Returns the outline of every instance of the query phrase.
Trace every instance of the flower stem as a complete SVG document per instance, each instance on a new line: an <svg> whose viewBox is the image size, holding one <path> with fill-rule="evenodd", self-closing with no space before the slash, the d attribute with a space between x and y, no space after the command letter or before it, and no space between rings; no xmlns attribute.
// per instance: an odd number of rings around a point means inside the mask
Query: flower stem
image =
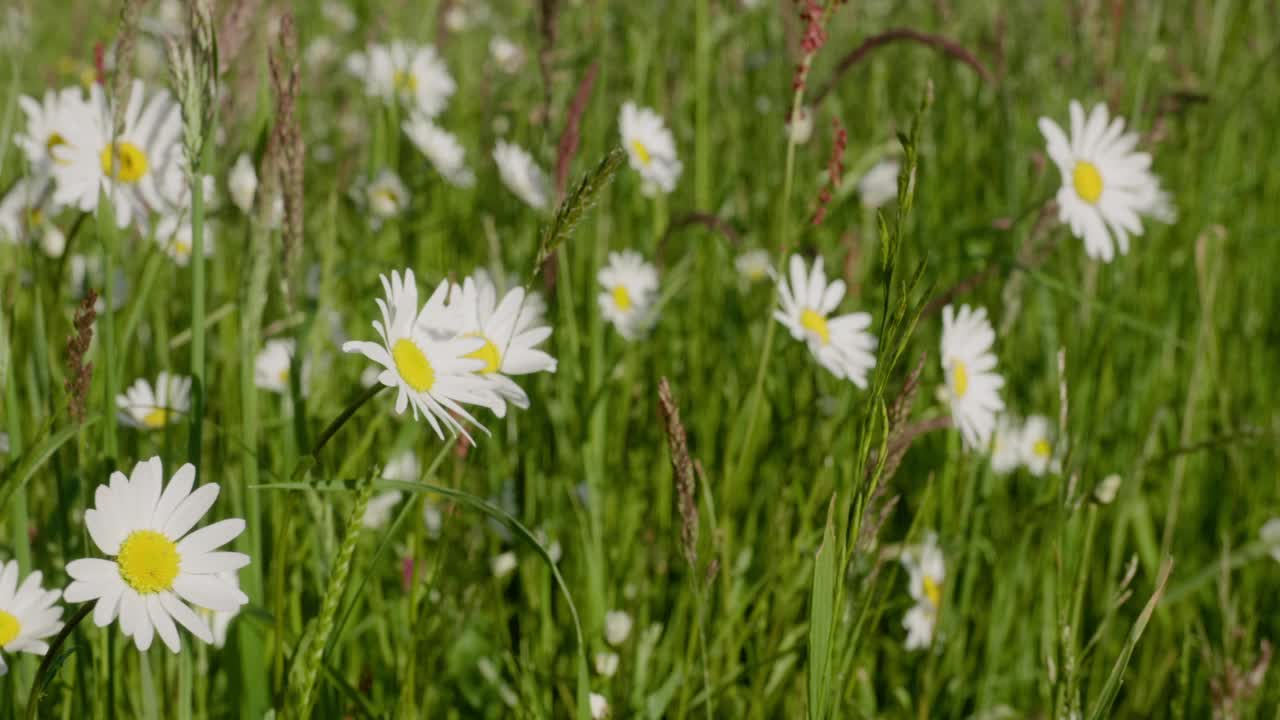
<svg viewBox="0 0 1280 720"><path fill-rule="evenodd" d="M202 425L206 391L205 382L205 301L204 206L202 175L198 155L193 158L189 176L191 196L192 254L192 313L191 370L193 381L193 395L190 419L191 423L188 458L199 470L202 444Z"/></svg>
<svg viewBox="0 0 1280 720"><path fill-rule="evenodd" d="M95 607L96 603L86 603L80 609L63 627L50 645L37 670L29 696L26 711L26 720L34 720L38 715L38 707L47 683L47 677L55 661L59 656L59 650L78 625Z"/></svg>

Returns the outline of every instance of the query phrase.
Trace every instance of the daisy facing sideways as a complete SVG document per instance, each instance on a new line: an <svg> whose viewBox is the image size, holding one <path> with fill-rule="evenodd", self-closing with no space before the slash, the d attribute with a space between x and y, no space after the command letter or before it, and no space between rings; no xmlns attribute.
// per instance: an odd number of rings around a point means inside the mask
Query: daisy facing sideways
<svg viewBox="0 0 1280 720"><path fill-rule="evenodd" d="M904 550L899 561L908 572L909 592L916 604L904 615L903 624L908 633L905 643L906 650L924 649L932 645L942 599L942 590L946 575L945 559L937 541L936 533L928 532L922 544Z"/></svg>
<svg viewBox="0 0 1280 720"><path fill-rule="evenodd" d="M278 394L286 395L290 394L290 378L292 362L296 344L292 339L276 338L267 341L255 359L255 383L258 388ZM305 397L309 375L309 363L304 360L301 367L302 371L301 391Z"/></svg>
<svg viewBox="0 0 1280 720"><path fill-rule="evenodd" d="M26 116L26 131L15 135L14 142L24 153L32 170L37 174L48 174L54 161L53 150L68 143L68 138L73 136L73 123L90 111L79 87L74 86L58 90L47 90L41 100L26 96L18 97L18 103Z"/></svg>
<svg viewBox="0 0 1280 720"><path fill-rule="evenodd" d="M498 417L505 417L507 402L521 409L529 408L529 399L526 393L510 376L556 371L556 359L536 347L550 336L551 328L544 325L520 328L520 322L526 300L525 290L521 287L511 289L499 299L496 288L487 273L478 273L476 277L467 277L462 284L452 286L449 307L453 332L463 337L474 337L485 341L481 348L467 357L483 360L484 365L478 372L487 380L498 400L493 410ZM430 316L423 316L426 321L431 322Z"/></svg>
<svg viewBox="0 0 1280 720"><path fill-rule="evenodd" d="M498 167L500 176L504 184L525 203L538 210L546 210L550 207L552 190L549 178L527 151L515 144L499 141L493 152L493 158Z"/></svg>
<svg viewBox="0 0 1280 720"><path fill-rule="evenodd" d="M637 251L627 250L620 252L610 252L608 265L599 271L598 279L603 288L598 297L598 303L603 317L614 326L622 337L628 341L635 340L647 333L657 319L654 310L658 287L658 276L656 268L645 260Z"/></svg>
<svg viewBox="0 0 1280 720"><path fill-rule="evenodd" d="M667 194L674 190L683 168L677 155L674 141L661 116L649 108L639 107L629 101L622 106L619 122L623 145L628 154L631 167L639 173L643 181L642 192L646 195Z"/></svg>
<svg viewBox="0 0 1280 720"><path fill-rule="evenodd" d="M867 374L875 365L876 338L867 331L872 317L866 313L853 313L830 317L844 297L846 288L844 281L838 278L827 284L821 255L816 258L811 271L806 272L804 260L800 255L792 255L789 264L789 278L778 278L779 307L773 316L789 330L793 338L805 342L819 363L838 378L849 380L862 389L867 387Z"/></svg>
<svg viewBox="0 0 1280 720"><path fill-rule="evenodd" d="M61 596L61 591L44 589L41 585L42 573L38 571L33 572L19 585L19 568L16 559L0 564L0 676L6 675L8 669L4 657L5 653L25 652L41 656L47 653L48 645L45 639L58 633L62 627L61 618L62 608L56 604Z"/></svg>
<svg viewBox="0 0 1280 720"><path fill-rule="evenodd" d="M221 575L247 566L251 559L243 553L217 550L239 536L246 526L243 519L226 519L192 531L218 498L219 486L210 482L195 490L196 470L190 463L180 467L166 487L159 457L137 463L130 478L119 472L112 473L109 485L97 486L94 508L85 512L84 524L98 550L114 559L81 558L68 563L65 569L73 581L65 590L66 602L78 603L96 600L93 616L96 626L105 627L118 617L124 636L133 638L138 651L146 651L157 634L174 654L182 649L175 621L207 644L215 642L210 626L196 609L234 613L249 601L246 595Z"/></svg>
<svg viewBox="0 0 1280 720"><path fill-rule="evenodd" d="M475 182L474 174L465 162L465 149L455 136L434 124L430 119L422 115L416 115L402 123L402 129L414 145L427 159L439 174L451 185L464 188L473 186Z"/></svg>
<svg viewBox="0 0 1280 720"><path fill-rule="evenodd" d="M163 371L158 375L154 391L147 379L140 378L121 395L117 395L116 402L120 410L119 419L123 424L142 429L159 429L171 423L180 422L190 409L191 378L173 375Z"/></svg>
<svg viewBox="0 0 1280 720"><path fill-rule="evenodd" d="M1080 103L1074 100L1069 104L1070 136L1050 118L1040 117L1039 127L1047 142L1047 152L1060 171L1063 184L1057 195L1060 220L1068 224L1073 235L1083 240L1088 256L1109 262L1118 254L1127 254L1129 247L1129 237L1143 234L1142 214L1164 222L1172 222L1174 215L1169 195L1160 189L1159 179L1151 172L1151 155L1134 150L1140 138L1136 132L1125 132L1125 120L1121 117L1110 118L1106 106L1100 103L1094 106L1087 118Z"/></svg>
<svg viewBox="0 0 1280 720"><path fill-rule="evenodd" d="M446 317L445 299L449 289L448 281L442 281L423 307L418 306L418 292L412 270L405 269L403 276L393 270L390 277L380 276L387 299L376 300L383 318L372 323L382 342L349 341L342 345L343 352L360 353L384 368L378 375L378 382L397 391L395 413L402 414L407 407L412 407L414 418L424 417L442 440L445 430L472 439L457 417L484 430L482 426L461 404L478 404L495 409L500 400L494 394L488 381L477 373L485 367L485 362L472 356L483 348L485 341L477 337L453 336L429 332L426 328L438 326L430 319L434 316Z"/></svg>
<svg viewBox="0 0 1280 720"><path fill-rule="evenodd" d="M991 349L995 338L995 334L984 308L973 309L963 304L958 312L949 304L943 310L943 331L941 345L941 365L946 377L946 393L955 425L960 429L966 448L973 450L986 450L996 426L997 415L1005 408L999 393L1005 382L996 371L996 358Z"/></svg>

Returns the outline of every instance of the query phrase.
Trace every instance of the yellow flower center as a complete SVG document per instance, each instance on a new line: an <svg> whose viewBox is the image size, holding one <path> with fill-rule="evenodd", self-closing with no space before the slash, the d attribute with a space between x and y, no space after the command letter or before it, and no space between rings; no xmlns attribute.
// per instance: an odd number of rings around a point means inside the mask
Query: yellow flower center
<svg viewBox="0 0 1280 720"><path fill-rule="evenodd" d="M631 309L632 305L632 301L629 293L625 286L621 285L616 285L612 291L612 297L615 304L618 309L625 312Z"/></svg>
<svg viewBox="0 0 1280 720"><path fill-rule="evenodd" d="M37 207L33 207L28 210L28 223L30 227L36 227L42 224L44 219L43 213L41 209Z"/></svg>
<svg viewBox="0 0 1280 720"><path fill-rule="evenodd" d="M1073 182L1076 192L1082 199L1091 204L1096 203L1102 194L1103 186L1102 177L1097 167L1092 163L1083 160L1077 162L1073 171Z"/></svg>
<svg viewBox="0 0 1280 720"><path fill-rule="evenodd" d="M113 145L109 146L102 151L100 157L102 167L104 174L122 182L132 184L137 182L148 172L148 161L145 152L135 144L125 141L118 141Z"/></svg>
<svg viewBox="0 0 1280 720"><path fill-rule="evenodd" d="M939 585L931 576L925 575L923 578L923 589L926 596L932 605L936 608L940 606L941 594L941 589Z"/></svg>
<svg viewBox="0 0 1280 720"><path fill-rule="evenodd" d="M497 372L501 365L501 356L499 351L495 344L482 335L475 334L474 337L480 337L485 340L484 345L476 351L465 356L483 361L485 365L479 372L486 374Z"/></svg>
<svg viewBox="0 0 1280 720"><path fill-rule="evenodd" d="M15 616L4 610L0 609L0 647L2 647L15 639L19 634L21 630L21 625Z"/></svg>
<svg viewBox="0 0 1280 720"><path fill-rule="evenodd" d="M400 206L399 198L395 192L390 189L384 188L381 188L371 191L371 205L377 206L381 210L393 212Z"/></svg>
<svg viewBox="0 0 1280 720"><path fill-rule="evenodd" d="M1050 443L1045 439L1039 439L1033 444L1032 449L1033 454L1041 458L1047 459L1050 457L1052 450Z"/></svg>
<svg viewBox="0 0 1280 720"><path fill-rule="evenodd" d="M149 428L156 429L164 427L167 423L171 412L165 408L156 408L142 418L143 425Z"/></svg>
<svg viewBox="0 0 1280 720"><path fill-rule="evenodd" d="M46 143L46 150L51 153L52 150L56 147L66 144L65 138L59 132L53 132L48 137Z"/></svg>
<svg viewBox="0 0 1280 720"><path fill-rule="evenodd" d="M278 377L279 382L283 385L287 385L289 383L290 371L289 367L286 367L279 372Z"/></svg>
<svg viewBox="0 0 1280 720"><path fill-rule="evenodd" d="M129 535L121 545L117 560L121 576L128 585L140 594L147 594L170 590L179 573L181 561L176 545L161 533L151 530L136 530Z"/></svg>
<svg viewBox="0 0 1280 720"><path fill-rule="evenodd" d="M394 87L399 91L412 93L417 91L418 81L416 75L411 72L398 70L394 72L393 83Z"/></svg>
<svg viewBox="0 0 1280 720"><path fill-rule="evenodd" d="M87 90L97 83L97 74L95 70L92 66L85 66L78 73L80 84Z"/></svg>
<svg viewBox="0 0 1280 720"><path fill-rule="evenodd" d="M966 364L959 360L954 360L952 365L951 378L952 391L957 398L962 398L966 395L968 387L968 376Z"/></svg>
<svg viewBox="0 0 1280 720"><path fill-rule="evenodd" d="M805 308L800 315L800 323L803 328L816 335L824 346L830 342L830 332L826 319L819 313L811 309Z"/></svg>
<svg viewBox="0 0 1280 720"><path fill-rule="evenodd" d="M652 158L646 146L639 140L633 140L631 146L633 151L643 165L648 166L651 162Z"/></svg>
<svg viewBox="0 0 1280 720"><path fill-rule="evenodd" d="M399 374L406 384L418 392L428 392L433 387L435 380L434 369L421 349L411 339L403 338L396 342L392 350L392 356Z"/></svg>
<svg viewBox="0 0 1280 720"><path fill-rule="evenodd" d="M174 242L174 249L177 255L184 257L189 257L192 252L192 246L188 243L180 240Z"/></svg>

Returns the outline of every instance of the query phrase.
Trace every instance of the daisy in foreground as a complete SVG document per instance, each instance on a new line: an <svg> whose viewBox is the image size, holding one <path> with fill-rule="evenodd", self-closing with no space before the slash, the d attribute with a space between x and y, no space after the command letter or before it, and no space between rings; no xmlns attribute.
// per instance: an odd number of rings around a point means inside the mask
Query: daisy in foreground
<svg viewBox="0 0 1280 720"><path fill-rule="evenodd" d="M148 380L140 378L121 395L117 395L116 402L121 411L119 418L123 424L142 429L160 429L168 424L181 421L190 408L190 398L191 378L173 375L163 371L158 375L154 391Z"/></svg>
<svg viewBox="0 0 1280 720"><path fill-rule="evenodd" d="M1039 127L1047 142L1047 152L1060 171L1063 184L1057 195L1060 220L1069 224L1072 234L1084 241L1087 255L1110 263L1118 248L1120 255L1128 252L1130 235L1140 236L1144 232L1140 215L1149 215L1163 222L1172 222L1174 213L1168 194L1160 190L1159 179L1150 171L1151 155L1133 151L1140 139L1136 132L1125 132L1125 120L1121 117L1109 118L1107 108L1101 103L1094 106L1087 118L1080 102L1073 100L1070 104L1070 137L1050 118L1040 117Z"/></svg>
<svg viewBox="0 0 1280 720"><path fill-rule="evenodd" d="M946 394L955 424L960 430L966 447L972 450L985 450L990 443L997 416L1005 408L999 393L1005 381L995 370L997 357L990 351L996 336L984 308L973 309L963 304L957 313L952 305L943 308L943 330L941 346L941 364L946 377Z"/></svg>
<svg viewBox="0 0 1280 720"><path fill-rule="evenodd" d="M599 271L598 279L604 290L598 295L598 303L603 317L611 323L625 339L630 341L640 338L650 329L656 320L654 309L658 286L658 276L656 268L645 260L638 252L627 250L620 252L610 252L608 265Z"/></svg>
<svg viewBox="0 0 1280 720"><path fill-rule="evenodd" d="M26 652L37 655L46 655L49 645L43 640L61 631L62 608L56 604L61 595L59 590L44 590L41 585L42 575L39 571L33 572L19 585L19 568L16 559L0 564L0 652L0 676L5 675L8 669L4 657L4 653Z"/></svg>
<svg viewBox="0 0 1280 720"><path fill-rule="evenodd" d="M643 181L642 193L651 196L660 192L664 194L670 193L675 187L683 168L677 156L673 137L662 118L652 109L639 107L629 101L622 106L619 122L623 144L628 154L631 167L639 173Z"/></svg>
<svg viewBox="0 0 1280 720"><path fill-rule="evenodd" d="M909 592L916 604L904 615L903 626L909 632L904 645L907 650L928 648L932 643L942 597L942 589L946 575L945 560L937 541L936 533L930 531L921 545L904 550L900 559L909 576Z"/></svg>
<svg viewBox="0 0 1280 720"><path fill-rule="evenodd" d="M442 426L452 434L460 433L471 440L470 436L455 415L487 432L472 415L462 407L463 403L483 405L495 410L500 401L494 394L488 381L477 373L485 367L486 362L473 356L484 347L485 340L478 337L452 336L429 332L426 328L440 325L431 317L448 317L445 299L449 289L449 281L442 281L424 307L418 307L418 292L412 270L405 269L403 276L396 272L380 276L387 299L376 300L383 318L372 323L382 342L349 341L342 345L343 352L361 353L384 368L377 377L382 385L397 389L395 410L398 415L411 405L415 421L421 414L440 438L444 438Z"/></svg>
<svg viewBox="0 0 1280 720"><path fill-rule="evenodd" d="M815 259L812 270L806 273L804 261L800 255L791 255L789 267L790 282L785 278L778 278L779 306L773 316L785 326L796 340L804 341L820 364L840 379L848 379L861 388L867 388L867 372L875 366L874 350L878 341L867 330L871 323L871 316L865 312L828 317L839 305L845 294L846 284L838 278L827 284L821 255Z"/></svg>
<svg viewBox="0 0 1280 720"><path fill-rule="evenodd" d="M78 559L67 564L66 571L73 581L65 590L65 601L75 603L97 600L93 615L95 624L103 628L119 616L121 630L143 652L149 648L156 634L174 654L182 649L175 621L207 644L215 641L207 620L189 606L219 612L236 612L249 598L219 573L233 572L249 564L251 558L240 552L217 551L242 533L246 525L243 519L228 519L191 531L217 500L219 485L210 483L193 490L197 473L191 464L182 465L165 488L162 461L155 457L136 464L130 478L119 472L112 473L109 485L97 486L94 508L85 512L84 523L98 550L115 559Z"/></svg>

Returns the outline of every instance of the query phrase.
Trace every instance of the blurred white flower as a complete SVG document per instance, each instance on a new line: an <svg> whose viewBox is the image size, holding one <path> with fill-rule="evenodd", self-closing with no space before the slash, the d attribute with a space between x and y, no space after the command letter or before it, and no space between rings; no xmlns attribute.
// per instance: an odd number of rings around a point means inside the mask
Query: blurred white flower
<svg viewBox="0 0 1280 720"><path fill-rule="evenodd" d="M593 659L596 672L603 677L610 678L616 674L619 664L619 656L613 652L606 651L596 653Z"/></svg>
<svg viewBox="0 0 1280 720"><path fill-rule="evenodd" d="M515 553L510 551L506 551L493 558L491 562L491 571L495 577L501 579L512 573L517 568L518 562Z"/></svg>
<svg viewBox="0 0 1280 720"><path fill-rule="evenodd" d="M385 168L365 187L364 200L371 213L370 224L376 229L383 221L400 215L408 205L409 197L408 189L393 170Z"/></svg>
<svg viewBox="0 0 1280 720"><path fill-rule="evenodd" d="M1113 502L1122 484L1122 479L1120 475L1116 474L1107 475L1095 488L1095 497L1098 502L1105 505Z"/></svg>
<svg viewBox="0 0 1280 720"><path fill-rule="evenodd" d="M500 69L509 74L516 74L524 64L525 56L523 48L502 35L494 35L490 41L489 48L491 57Z"/></svg>
<svg viewBox="0 0 1280 720"><path fill-rule="evenodd" d="M1265 523L1260 530L1260 538L1271 557L1280 563L1280 518L1272 518Z"/></svg>
<svg viewBox="0 0 1280 720"><path fill-rule="evenodd" d="M321 6L321 14L337 30L345 34L353 31L357 23L356 15L347 4L338 0L326 0Z"/></svg>
<svg viewBox="0 0 1280 720"><path fill-rule="evenodd" d="M887 158L876 163L858 182L858 191L862 206L869 208L878 208L895 199L898 191L898 177L901 170L901 162L894 158Z"/></svg>
<svg viewBox="0 0 1280 720"><path fill-rule="evenodd" d="M762 249L754 249L740 253L735 259L735 267L740 276L749 282L755 282L765 279L773 271L769 251Z"/></svg>
<svg viewBox="0 0 1280 720"><path fill-rule="evenodd" d="M432 118L443 112L456 89L456 85L443 60L432 45L418 45L398 41L387 44L372 44L363 52L354 53L347 58L346 65L347 71L362 81L366 95L381 98L387 103L397 99L408 109Z"/></svg>
<svg viewBox="0 0 1280 720"><path fill-rule="evenodd" d="M932 644L935 627L942 598L942 589L946 576L945 560L937 541L936 533L929 531L923 543L904 550L899 560L908 571L909 593L916 603L904 616L903 624L908 633L905 645L907 650L926 648Z"/></svg>
<svg viewBox="0 0 1280 720"><path fill-rule="evenodd" d="M1020 420L1012 414L1004 413L998 417L995 431L992 439L991 456L991 462L992 470L998 475L1004 475L1015 471L1023 461L1021 452L1022 428Z"/></svg>
<svg viewBox="0 0 1280 720"><path fill-rule="evenodd" d="M605 613L605 638L610 645L619 646L627 641L633 626L633 619L626 611L618 610L612 610Z"/></svg>
<svg viewBox="0 0 1280 720"><path fill-rule="evenodd" d="M388 491L379 494L372 498L367 505L361 522L364 528L377 529L384 527L390 518L391 513L402 498L402 493L398 491Z"/></svg>
<svg viewBox="0 0 1280 720"><path fill-rule="evenodd" d="M786 129L788 140L797 145L806 144L811 138L814 127L814 119L812 110L806 106L801 106L796 111L793 117L789 117L786 122Z"/></svg>
<svg viewBox="0 0 1280 720"><path fill-rule="evenodd" d="M608 265L599 271L598 279L603 289L597 298L602 316L614 326L622 337L629 341L639 339L652 327L657 318L653 307L657 299L658 277L656 268L635 251L626 250L621 252L610 252Z"/></svg>
<svg viewBox="0 0 1280 720"><path fill-rule="evenodd" d="M414 145L427 159L446 181L455 186L464 188L474 186L475 176L471 169L466 165L464 148L454 135L435 125L428 117L416 115L402 123L402 129Z"/></svg>
<svg viewBox="0 0 1280 720"><path fill-rule="evenodd" d="M589 696L589 700L591 716L593 720L604 720L610 716L610 706L607 700L603 695L592 692Z"/></svg>
<svg viewBox="0 0 1280 720"><path fill-rule="evenodd" d="M1028 418L1022 429L1019 442L1019 452L1023 463L1033 475L1041 476L1048 472L1061 473L1061 457L1055 452L1052 423L1045 416L1033 415Z"/></svg>
<svg viewBox="0 0 1280 720"><path fill-rule="evenodd" d="M255 169L252 161L247 154L242 153L238 158L229 173L227 181L228 190L234 204L244 213L248 214L252 212L258 181Z"/></svg>
<svg viewBox="0 0 1280 720"><path fill-rule="evenodd" d="M508 188L522 200L535 209L546 210L550 207L552 188L548 176L536 163L529 153L517 145L499 140L493 152L493 157L498 167L501 179Z"/></svg>

